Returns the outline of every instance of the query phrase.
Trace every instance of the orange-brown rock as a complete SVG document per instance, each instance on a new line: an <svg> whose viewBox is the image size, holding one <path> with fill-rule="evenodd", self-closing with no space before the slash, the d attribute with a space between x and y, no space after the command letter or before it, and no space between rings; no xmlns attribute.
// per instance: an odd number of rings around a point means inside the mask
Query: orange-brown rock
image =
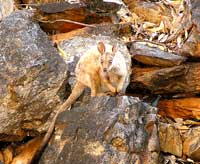
<svg viewBox="0 0 200 164"><path fill-rule="evenodd" d="M38 9L35 15L35 19L40 22L41 27L47 32L55 33L64 32L68 32L77 29L82 28L86 26L90 26L92 24L96 24L108 22L113 22L111 21L116 20L116 13L119 9L120 8L120 4L109 2L94 1L94 3L85 3L81 1L79 3L59 2L41 4L35 7Z"/></svg>
<svg viewBox="0 0 200 164"><path fill-rule="evenodd" d="M13 149L10 147L5 148L2 152L3 152L4 163L6 164L10 164L10 163L13 159Z"/></svg>
<svg viewBox="0 0 200 164"><path fill-rule="evenodd" d="M4 159L3 154L0 150L0 162L4 162Z"/></svg>
<svg viewBox="0 0 200 164"><path fill-rule="evenodd" d="M192 159L196 161L200 161L200 137L199 139L200 133L200 128L198 127L194 127L196 128L190 128L190 130L186 133L184 135L183 149L183 153Z"/></svg>
<svg viewBox="0 0 200 164"><path fill-rule="evenodd" d="M157 94L167 94L188 93L192 93L197 94L195 93L200 93L200 82L199 84L200 78L200 63L186 63L188 64L183 64L179 66L169 67L170 68L154 69L150 70L146 72L143 72L143 70L148 70L145 68L137 68L137 73L135 73L133 68L131 83L130 86L132 89L137 88L144 90L144 89L148 90L152 93Z"/></svg>
<svg viewBox="0 0 200 164"><path fill-rule="evenodd" d="M30 141L24 145L23 145L16 150L17 154L13 159L13 160L11 164L16 164L21 163L25 164L29 162L32 159L36 152L39 146L42 141L42 137L38 137Z"/></svg>
<svg viewBox="0 0 200 164"><path fill-rule="evenodd" d="M176 118L182 118L187 119L194 118L199 119L200 117L200 98L194 97L190 98L176 99L164 100L160 100L158 104L159 112L159 114L165 116L170 117L175 119Z"/></svg>
<svg viewBox="0 0 200 164"><path fill-rule="evenodd" d="M158 132L160 141L160 145L161 151L168 153L174 154L175 155L179 157L183 156L182 155L182 141L181 136L178 130L172 125L164 123L159 123L159 128Z"/></svg>
<svg viewBox="0 0 200 164"><path fill-rule="evenodd" d="M127 35L131 33L131 24L129 23L120 24L116 24L106 23L108 24L94 25L94 27L86 27L79 29L75 30L65 33L56 34L51 36L50 39L55 43L57 43L61 41L71 39L77 36L87 37L89 36L101 34L101 35L118 36L116 37L123 36Z"/></svg>

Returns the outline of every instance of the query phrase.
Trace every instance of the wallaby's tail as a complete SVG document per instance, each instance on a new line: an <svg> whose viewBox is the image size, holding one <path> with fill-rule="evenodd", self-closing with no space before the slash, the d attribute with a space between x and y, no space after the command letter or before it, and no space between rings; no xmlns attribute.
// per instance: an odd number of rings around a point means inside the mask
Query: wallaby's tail
<svg viewBox="0 0 200 164"><path fill-rule="evenodd" d="M81 83L77 82L72 90L72 91L70 95L67 99L56 112L55 116L54 116L52 121L41 143L41 144L36 152L34 156L30 162L30 164L34 164L37 163L41 154L51 137L51 136L53 133L55 125L58 115L69 107L70 107L70 106L82 93L85 87L86 86Z"/></svg>
<svg viewBox="0 0 200 164"><path fill-rule="evenodd" d="M60 112L59 113L65 110L69 107L70 107L71 103L72 105L73 103L82 93L85 88L85 85L77 81L77 82L72 90L71 94L70 95L67 99L62 105L59 109Z"/></svg>

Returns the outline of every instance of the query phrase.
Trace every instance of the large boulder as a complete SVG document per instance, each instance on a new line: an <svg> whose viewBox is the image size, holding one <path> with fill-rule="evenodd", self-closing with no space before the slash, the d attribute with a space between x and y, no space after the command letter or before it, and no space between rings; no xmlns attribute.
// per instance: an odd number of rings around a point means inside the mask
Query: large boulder
<svg viewBox="0 0 200 164"><path fill-rule="evenodd" d="M83 96L77 101L74 104L70 111L66 111L61 114L57 120L56 131L50 143L47 147L39 163L42 164L93 164L113 164L117 163L124 164L136 163L141 164L157 164L159 155L159 141L157 136L156 115L156 108L150 106L142 102L137 98L124 96L108 97L110 96L90 98L89 93L88 96Z"/></svg>
<svg viewBox="0 0 200 164"><path fill-rule="evenodd" d="M183 156L182 155L182 148L183 148L181 135L179 131L172 125L164 123L159 123L159 136L161 152L162 151L166 153L170 153L179 157Z"/></svg>
<svg viewBox="0 0 200 164"><path fill-rule="evenodd" d="M198 125L197 127L191 128L184 134L183 151L184 154L187 155L187 156L195 161L200 161L200 136L199 138L200 134L200 128Z"/></svg>
<svg viewBox="0 0 200 164"><path fill-rule="evenodd" d="M30 131L45 131L48 126L43 126L52 110L57 106L60 101L58 94L63 85L67 75L67 67L64 61L58 54L56 50L48 39L48 37L40 28L38 24L32 21L32 17L33 13L29 11L18 11L14 12L0 23L0 97L0 141L20 140L27 135L31 135Z"/></svg>

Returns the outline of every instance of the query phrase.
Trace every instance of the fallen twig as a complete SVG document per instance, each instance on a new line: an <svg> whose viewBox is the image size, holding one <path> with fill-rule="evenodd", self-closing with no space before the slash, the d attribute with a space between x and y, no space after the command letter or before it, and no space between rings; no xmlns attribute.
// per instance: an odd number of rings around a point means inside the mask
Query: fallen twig
<svg viewBox="0 0 200 164"><path fill-rule="evenodd" d="M48 21L37 19L36 20L43 23L50 23L63 22L71 23L80 25L88 27L97 27L95 25L91 25L83 23L70 20L63 19L59 19L51 21Z"/></svg>

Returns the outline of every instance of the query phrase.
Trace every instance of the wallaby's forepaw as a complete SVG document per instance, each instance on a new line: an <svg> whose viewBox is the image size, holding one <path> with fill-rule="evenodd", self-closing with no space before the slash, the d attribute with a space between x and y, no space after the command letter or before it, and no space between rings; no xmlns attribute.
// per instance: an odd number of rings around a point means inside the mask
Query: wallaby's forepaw
<svg viewBox="0 0 200 164"><path fill-rule="evenodd" d="M122 89L122 87L118 87L117 90L117 95L121 96L125 95L125 93Z"/></svg>

